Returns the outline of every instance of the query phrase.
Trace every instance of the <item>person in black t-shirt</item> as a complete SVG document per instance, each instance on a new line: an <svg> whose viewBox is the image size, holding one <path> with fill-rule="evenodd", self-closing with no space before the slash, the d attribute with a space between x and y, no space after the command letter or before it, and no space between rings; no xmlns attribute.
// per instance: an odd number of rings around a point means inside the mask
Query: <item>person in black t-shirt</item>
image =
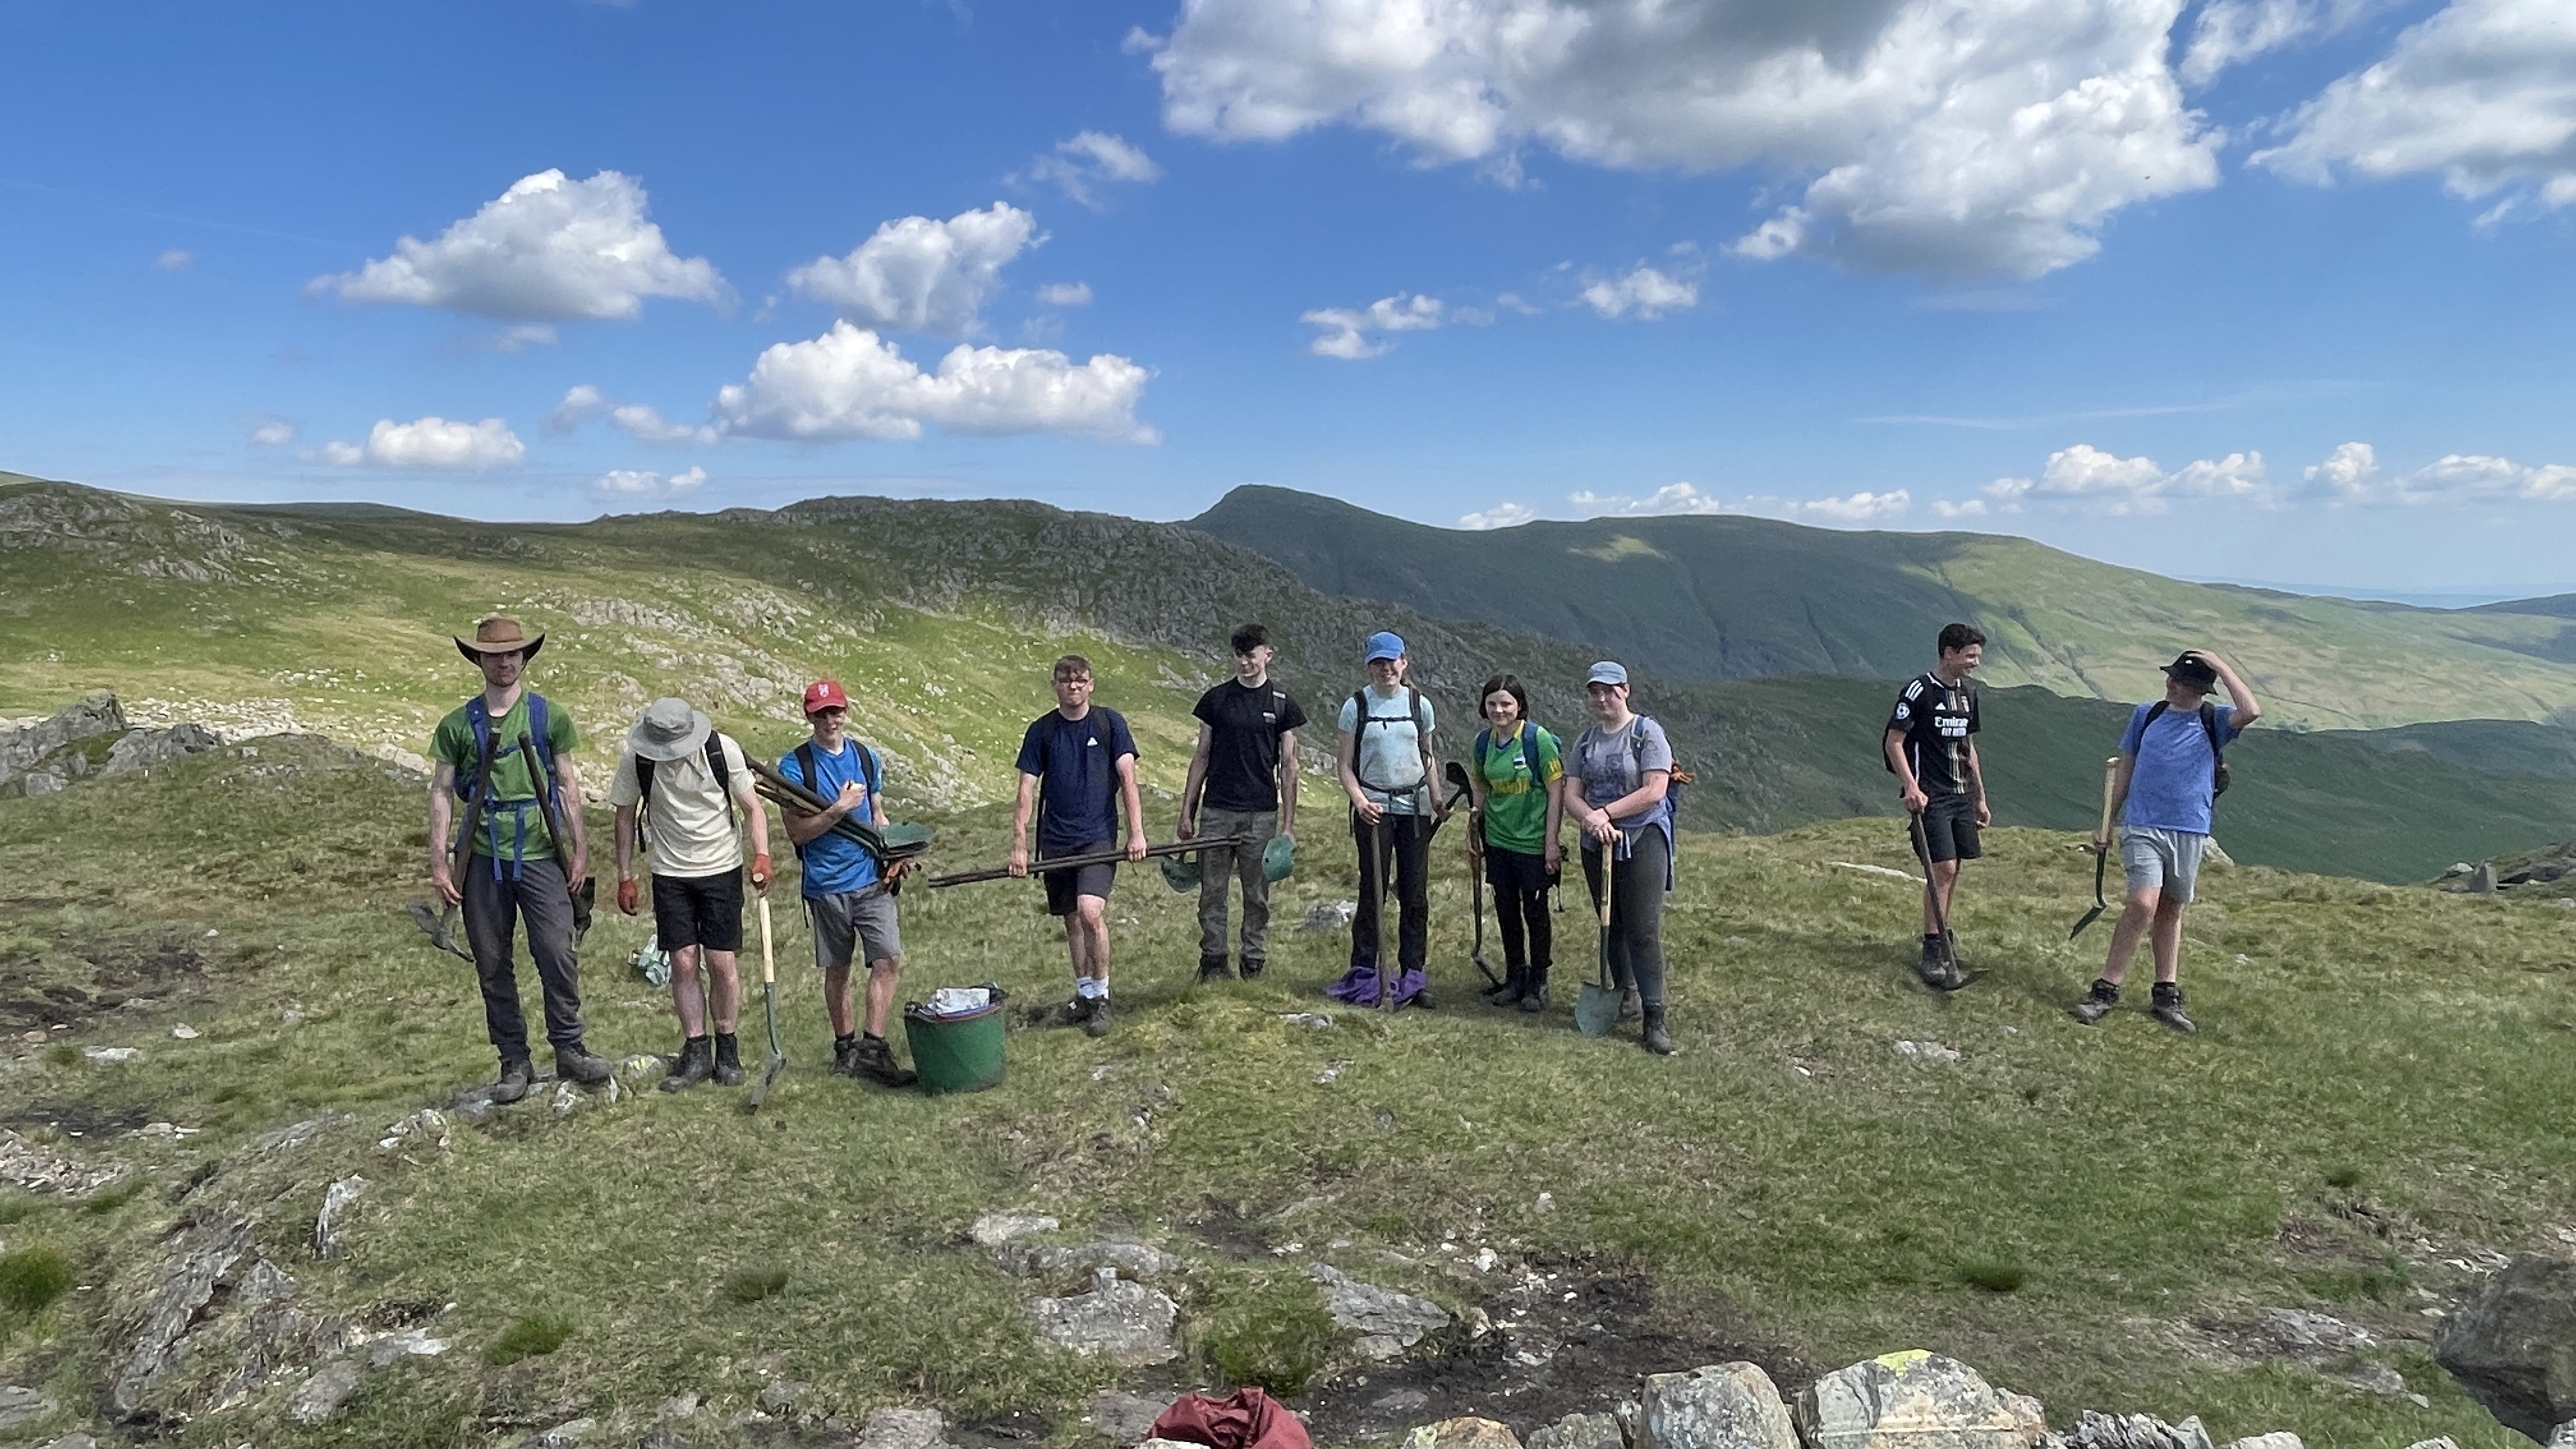
<svg viewBox="0 0 2576 1449"><path fill-rule="evenodd" d="M1980 856L1979 829L1992 821L1974 738L1980 728L1977 696L1968 678L1980 664L1985 636L1968 624L1951 623L1938 636L1938 665L1905 684L1885 728L1883 747L1889 769L1898 776L1904 808L1919 818L1930 866L1930 886L1924 906L1922 949L1917 968L1927 984L1946 989L1958 987L1955 945L1944 937L1961 862Z"/></svg>
<svg viewBox="0 0 2576 1449"><path fill-rule="evenodd" d="M1040 866L1049 858L1105 853L1113 848L1123 816L1128 861L1145 860L1148 845L1136 772L1137 750L1127 723L1117 711L1091 704L1094 671L1082 655L1066 655L1054 663L1051 683L1059 706L1028 726L1016 764L1019 775L1007 869L1016 877L1030 870L1029 831L1035 817ZM1076 994L1054 1017L1060 1025L1080 1025L1093 1037L1110 1031L1109 977L1110 941L1104 903L1114 883L1115 865L1094 865L1041 871L1049 913L1065 920Z"/></svg>
<svg viewBox="0 0 2576 1449"><path fill-rule="evenodd" d="M1242 979L1259 977L1265 964L1269 882L1263 870L1264 846L1274 837L1294 838L1297 784L1295 733L1307 720L1296 701L1267 677L1275 652L1265 626L1251 622L1231 635L1237 678L1206 691L1192 711L1200 723L1181 798L1179 838L1243 836L1248 843L1238 847L1212 846L1200 853L1200 980L1224 977L1227 970L1228 875L1239 880L1244 905L1239 964Z"/></svg>

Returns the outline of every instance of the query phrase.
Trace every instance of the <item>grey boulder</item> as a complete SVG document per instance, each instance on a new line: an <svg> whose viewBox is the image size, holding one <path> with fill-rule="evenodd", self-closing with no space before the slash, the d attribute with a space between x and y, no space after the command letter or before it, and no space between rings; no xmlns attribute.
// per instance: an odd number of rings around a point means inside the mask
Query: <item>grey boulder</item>
<svg viewBox="0 0 2576 1449"><path fill-rule="evenodd" d="M1858 1363L1824 1376L1800 1395L1797 1407L1798 1426L1807 1449L2030 1449L2046 1435L2044 1413L2037 1400L1991 1387L1975 1370L1952 1358L1921 1350L1909 1350Z"/></svg>
<svg viewBox="0 0 2576 1449"><path fill-rule="evenodd" d="M1180 1355L1175 1338L1178 1310L1173 1300L1154 1288L1120 1279L1113 1268L1098 1268L1091 1292L1072 1296L1038 1298L1029 1305L1041 1338L1083 1357L1104 1357L1125 1367L1166 1363Z"/></svg>
<svg viewBox="0 0 2576 1449"><path fill-rule="evenodd" d="M2433 1353L2437 1362L2502 1423L2538 1441L2549 1441L2555 1426L2576 1420L2576 1261L2525 1256L2495 1275L2483 1292L2443 1319L2434 1332Z"/></svg>
<svg viewBox="0 0 2576 1449"><path fill-rule="evenodd" d="M1338 1325L1359 1335L1359 1349L1363 1355L1375 1361L1394 1358L1426 1336L1449 1325L1450 1314L1429 1300L1355 1281L1327 1264L1309 1264L1307 1273L1325 1286L1327 1311Z"/></svg>
<svg viewBox="0 0 2576 1449"><path fill-rule="evenodd" d="M1610 1413L1578 1413L1570 1414L1533 1432L1526 1442L1526 1449L1627 1449L1626 1439L1618 1418Z"/></svg>
<svg viewBox="0 0 2576 1449"><path fill-rule="evenodd" d="M1789 1411L1772 1381L1760 1367L1748 1362L1733 1362L1680 1373L1652 1375L1646 1378L1641 1402L1642 1432L1638 1449L1799 1449Z"/></svg>

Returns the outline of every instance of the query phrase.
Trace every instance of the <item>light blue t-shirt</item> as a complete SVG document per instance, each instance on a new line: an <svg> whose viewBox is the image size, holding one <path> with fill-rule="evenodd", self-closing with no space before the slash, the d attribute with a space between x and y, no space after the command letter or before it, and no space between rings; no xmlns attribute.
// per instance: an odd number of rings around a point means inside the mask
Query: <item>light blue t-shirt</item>
<svg viewBox="0 0 2576 1449"><path fill-rule="evenodd" d="M1345 698L1337 719L1337 730L1354 735L1354 766L1365 796L1388 812L1401 815L1431 815L1435 803L1426 784L1421 735L1424 730L1436 731L1436 718L1430 698L1399 685L1391 696L1383 696L1371 685L1360 692L1367 703L1368 717L1364 725L1352 699ZM1418 697L1418 723L1410 705Z"/></svg>
<svg viewBox="0 0 2576 1449"><path fill-rule="evenodd" d="M2197 710L2168 710L2148 725L2152 704L2137 705L2119 748L2135 760L2121 822L2132 827L2158 828L2205 835L2211 832L2215 759ZM2234 709L2230 704L2216 704L2214 721L2221 743L2231 742L2242 733L2233 723Z"/></svg>

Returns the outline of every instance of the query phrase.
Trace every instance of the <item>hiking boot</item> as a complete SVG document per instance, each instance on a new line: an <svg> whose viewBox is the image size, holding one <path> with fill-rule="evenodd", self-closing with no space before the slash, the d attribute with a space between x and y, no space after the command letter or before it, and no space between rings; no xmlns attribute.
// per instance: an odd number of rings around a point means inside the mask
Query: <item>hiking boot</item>
<svg viewBox="0 0 2576 1449"><path fill-rule="evenodd" d="M1620 1003L1617 1020L1624 1022L1638 1020L1642 1014L1642 1002L1637 988L1632 985L1621 987Z"/></svg>
<svg viewBox="0 0 2576 1449"><path fill-rule="evenodd" d="M2183 995L2178 983L2158 982L2151 987L2150 1014L2178 1033L2188 1035L2196 1032L2196 1026L2184 1011Z"/></svg>
<svg viewBox="0 0 2576 1449"><path fill-rule="evenodd" d="M1258 979L1267 965L1264 958L1247 956L1241 960L1239 968L1240 979L1248 981Z"/></svg>
<svg viewBox="0 0 2576 1449"><path fill-rule="evenodd" d="M714 1074L711 1046L707 1037L685 1038L682 1050L669 1073L660 1083L660 1090L670 1094L696 1087L709 1080Z"/></svg>
<svg viewBox="0 0 2576 1449"><path fill-rule="evenodd" d="M1057 1009L1053 1016L1053 1023L1060 1026L1075 1026L1086 1025L1091 1018L1094 1008L1093 999L1078 995Z"/></svg>
<svg viewBox="0 0 2576 1449"><path fill-rule="evenodd" d="M1204 983L1214 980L1225 980L1229 974L1229 965L1226 957L1221 955L1210 957L1204 956L1200 959L1197 976L1199 982Z"/></svg>
<svg viewBox="0 0 2576 1449"><path fill-rule="evenodd" d="M858 1076L857 1067L858 1037L835 1037L832 1052L832 1063L829 1069L830 1074L852 1077Z"/></svg>
<svg viewBox="0 0 2576 1449"><path fill-rule="evenodd" d="M1658 1055L1671 1055L1675 1047L1667 1031L1665 1008L1660 1002L1643 1007L1643 1029L1641 1035L1641 1045L1647 1050Z"/></svg>
<svg viewBox="0 0 2576 1449"><path fill-rule="evenodd" d="M2087 995L2070 1009L2074 1018L2085 1024L2095 1024L2112 1011L2118 1003L2121 989L2119 985L2098 977L2093 983Z"/></svg>
<svg viewBox="0 0 2576 1449"><path fill-rule="evenodd" d="M1547 982L1548 968L1543 966L1532 966L1525 977L1524 990L1519 1002L1519 1009L1526 1013L1541 1013L1549 1008L1549 999Z"/></svg>
<svg viewBox="0 0 2576 1449"><path fill-rule="evenodd" d="M883 1038L862 1037L854 1048L852 1075L888 1088L909 1088L918 1081L917 1073L903 1068L895 1061L888 1042Z"/></svg>
<svg viewBox="0 0 2576 1449"><path fill-rule="evenodd" d="M1425 1010L1436 1009L1432 994L1427 986L1420 990L1404 1005Z"/></svg>
<svg viewBox="0 0 2576 1449"><path fill-rule="evenodd" d="M738 1037L730 1033L719 1033L714 1036L713 1065L714 1080L721 1086L730 1087L742 1086L747 1078L739 1060Z"/></svg>
<svg viewBox="0 0 2576 1449"><path fill-rule="evenodd" d="M1109 1000L1106 996L1092 999L1089 1013L1083 1023L1083 1028L1087 1036L1095 1038L1107 1036L1111 1028L1111 1009Z"/></svg>
<svg viewBox="0 0 2576 1449"><path fill-rule="evenodd" d="M1925 936L1922 941L1915 969L1922 983L1936 990L1946 988L1947 969L1940 942L1937 937Z"/></svg>
<svg viewBox="0 0 2576 1449"><path fill-rule="evenodd" d="M489 1093L488 1100L496 1104L511 1104L524 1099L533 1089L535 1076L531 1063L524 1058L503 1061L498 1081Z"/></svg>
<svg viewBox="0 0 2576 1449"><path fill-rule="evenodd" d="M613 1065L605 1058L591 1052L579 1042L557 1046L554 1053L557 1076L584 1085L597 1085L607 1082L613 1074Z"/></svg>
<svg viewBox="0 0 2576 1449"><path fill-rule="evenodd" d="M1480 993L1489 1004L1502 1008L1510 1008L1516 1004L1525 991L1525 968L1519 965L1507 964L1504 979L1501 983L1483 988Z"/></svg>

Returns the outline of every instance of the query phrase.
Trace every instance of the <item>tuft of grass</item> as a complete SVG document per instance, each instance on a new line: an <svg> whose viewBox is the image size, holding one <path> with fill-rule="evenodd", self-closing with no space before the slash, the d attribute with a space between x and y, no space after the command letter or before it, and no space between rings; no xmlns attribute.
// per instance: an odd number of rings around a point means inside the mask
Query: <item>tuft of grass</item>
<svg viewBox="0 0 2576 1449"><path fill-rule="evenodd" d="M16 1189L0 1190L0 1226L14 1225L34 1214L38 1203L32 1194Z"/></svg>
<svg viewBox="0 0 2576 1449"><path fill-rule="evenodd" d="M541 1313L521 1317L504 1330L485 1351L485 1359L492 1366L505 1366L528 1358L549 1355L561 1348L571 1335L573 1323L565 1316Z"/></svg>
<svg viewBox="0 0 2576 1449"><path fill-rule="evenodd" d="M1978 1257L1963 1259L1956 1267L1957 1276L1963 1284L1988 1293L2005 1294L2018 1292L2028 1282L2028 1272L2023 1265L2003 1259Z"/></svg>
<svg viewBox="0 0 2576 1449"><path fill-rule="evenodd" d="M2359 1186L2365 1177L2359 1165L2348 1162L2342 1162L2329 1167L2323 1180L2331 1187L2341 1190L2350 1190Z"/></svg>
<svg viewBox="0 0 2576 1449"><path fill-rule="evenodd" d="M1300 1279L1279 1279L1243 1293L1221 1307L1210 1325L1204 1346L1209 1363L1232 1385L1261 1387L1277 1396L1301 1393L1328 1364L1343 1335L1326 1310L1312 1284Z"/></svg>
<svg viewBox="0 0 2576 1449"><path fill-rule="evenodd" d="M739 1304L754 1303L783 1292L789 1276L785 1269L775 1267L734 1273L723 1283L722 1294L727 1300Z"/></svg>
<svg viewBox="0 0 2576 1449"><path fill-rule="evenodd" d="M79 1049L69 1041L59 1041L48 1047L43 1055L50 1064L60 1067L71 1067L79 1065L82 1059Z"/></svg>
<svg viewBox="0 0 2576 1449"><path fill-rule="evenodd" d="M31 1248L0 1254L0 1305L22 1314L36 1314L60 1297L72 1284L75 1270L67 1257L57 1249Z"/></svg>
<svg viewBox="0 0 2576 1449"><path fill-rule="evenodd" d="M96 1191L83 1204L83 1212L93 1216L108 1216L142 1195L148 1185L139 1174L129 1173L127 1176Z"/></svg>

